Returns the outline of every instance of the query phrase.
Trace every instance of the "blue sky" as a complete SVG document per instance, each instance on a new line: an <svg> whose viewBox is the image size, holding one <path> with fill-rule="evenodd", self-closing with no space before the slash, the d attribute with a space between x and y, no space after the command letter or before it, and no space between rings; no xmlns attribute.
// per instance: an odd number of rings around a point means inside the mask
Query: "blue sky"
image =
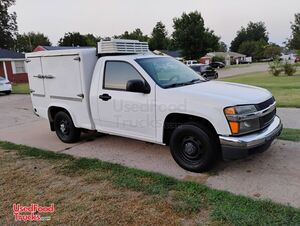
<svg viewBox="0 0 300 226"><path fill-rule="evenodd" d="M17 0L15 5L11 10L17 11L19 32L39 31L44 33L49 36L53 44L57 44L58 39L66 32L78 31L82 33L92 33L102 37L106 37L122 33L126 30L130 31L136 28L141 28L145 34L150 34L152 29L157 21L161 21L166 25L170 35L173 31L172 24L172 19L180 16L183 12L200 11L205 21L205 25L214 31L225 43L229 44L235 36L237 30L242 26L246 26L249 21L265 21L271 41L281 45L290 35L290 24L294 19L294 14L300 11L300 0L253 0L249 1L241 0L153 0L149 1L137 0L33 0Z"/></svg>

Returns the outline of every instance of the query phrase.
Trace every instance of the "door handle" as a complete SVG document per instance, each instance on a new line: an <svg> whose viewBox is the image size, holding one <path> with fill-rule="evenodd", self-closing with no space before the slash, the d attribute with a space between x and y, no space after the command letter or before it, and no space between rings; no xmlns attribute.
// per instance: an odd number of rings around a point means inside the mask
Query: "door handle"
<svg viewBox="0 0 300 226"><path fill-rule="evenodd" d="M40 74L32 76L36 78L43 79L44 77L44 76Z"/></svg>
<svg viewBox="0 0 300 226"><path fill-rule="evenodd" d="M104 101L107 101L111 99L112 97L108 94L103 94L98 97Z"/></svg>
<svg viewBox="0 0 300 226"><path fill-rule="evenodd" d="M52 75L45 75L44 78L47 79L53 79L56 78Z"/></svg>

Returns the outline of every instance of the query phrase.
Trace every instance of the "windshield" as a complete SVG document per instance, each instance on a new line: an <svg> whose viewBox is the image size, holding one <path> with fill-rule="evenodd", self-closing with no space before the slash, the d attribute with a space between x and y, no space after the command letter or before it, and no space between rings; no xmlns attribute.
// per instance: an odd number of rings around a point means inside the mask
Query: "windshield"
<svg viewBox="0 0 300 226"><path fill-rule="evenodd" d="M214 69L210 66L205 66L205 70L212 70Z"/></svg>
<svg viewBox="0 0 300 226"><path fill-rule="evenodd" d="M151 58L137 59L136 61L152 78L159 86L163 88L168 88L189 85L196 83L202 82L206 80L200 76L194 71L187 66L180 62L175 59L168 57L159 57L155 58Z"/></svg>
<svg viewBox="0 0 300 226"><path fill-rule="evenodd" d="M199 72L201 72L201 68L202 69L204 68L198 65L197 66L193 65L191 66L191 67L194 71Z"/></svg>

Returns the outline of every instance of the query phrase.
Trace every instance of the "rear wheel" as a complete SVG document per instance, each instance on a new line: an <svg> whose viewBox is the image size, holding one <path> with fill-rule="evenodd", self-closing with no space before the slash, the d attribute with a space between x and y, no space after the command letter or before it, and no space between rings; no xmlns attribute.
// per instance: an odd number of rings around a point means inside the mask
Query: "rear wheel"
<svg viewBox="0 0 300 226"><path fill-rule="evenodd" d="M11 94L11 91L5 91L4 93L7 95Z"/></svg>
<svg viewBox="0 0 300 226"><path fill-rule="evenodd" d="M79 140L81 131L77 128L75 127L71 118L68 114L62 111L60 112L59 112L55 115L54 124L54 128L56 132L56 133L60 140L66 143L73 143Z"/></svg>
<svg viewBox="0 0 300 226"><path fill-rule="evenodd" d="M203 126L192 123L188 123L182 125L175 129L171 137L170 144L171 153L175 161L183 168L189 171L196 172L202 172L210 168L217 155L217 142L215 142L214 136L212 132Z"/></svg>

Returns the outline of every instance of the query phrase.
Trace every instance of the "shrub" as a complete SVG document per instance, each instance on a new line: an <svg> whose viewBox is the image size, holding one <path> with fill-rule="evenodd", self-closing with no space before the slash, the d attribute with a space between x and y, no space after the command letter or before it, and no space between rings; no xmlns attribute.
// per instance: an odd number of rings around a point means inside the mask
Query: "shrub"
<svg viewBox="0 0 300 226"><path fill-rule="evenodd" d="M283 69L284 73L288 76L293 76L296 72L296 66L286 61L283 65Z"/></svg>
<svg viewBox="0 0 300 226"><path fill-rule="evenodd" d="M222 56L215 56L212 58L212 62L220 62L225 63L225 58Z"/></svg>
<svg viewBox="0 0 300 226"><path fill-rule="evenodd" d="M281 62L277 59L273 61L274 62L269 63L269 70L271 74L275 76L279 76L282 71L283 71L283 67Z"/></svg>

